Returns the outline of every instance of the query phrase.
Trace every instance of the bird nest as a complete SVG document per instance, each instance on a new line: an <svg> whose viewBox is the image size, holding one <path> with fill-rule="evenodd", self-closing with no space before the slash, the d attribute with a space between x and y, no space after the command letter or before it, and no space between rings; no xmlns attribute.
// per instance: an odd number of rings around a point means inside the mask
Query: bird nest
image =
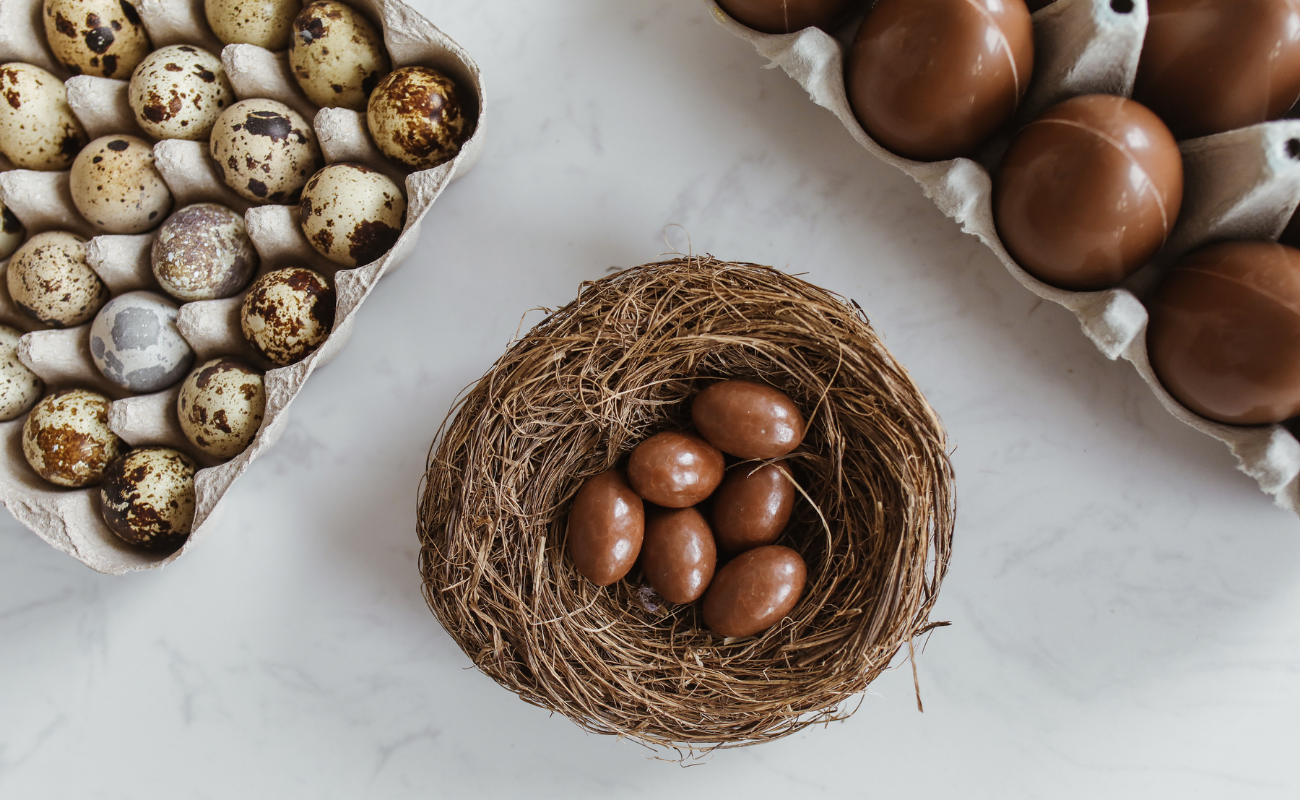
<svg viewBox="0 0 1300 800"><path fill-rule="evenodd" d="M553 313L515 343L462 398L435 439L420 492L418 519L424 594L433 612L478 668L529 703L563 714L585 729L691 752L763 742L853 713L852 698L888 667L900 648L934 626L927 620L948 563L955 512L952 473L941 423L907 373L885 348L856 303L769 267L688 256L634 267L582 285L578 299ZM600 589L577 573L565 550L567 508L584 479L621 463L638 443L662 430L689 428L692 395L715 379L741 377L767 382L790 395L809 419L803 446L782 459L803 495L780 542L800 552L808 567L803 597L789 616L759 636L723 641L704 627L698 605L665 605L642 582L639 567L615 585Z"/></svg>

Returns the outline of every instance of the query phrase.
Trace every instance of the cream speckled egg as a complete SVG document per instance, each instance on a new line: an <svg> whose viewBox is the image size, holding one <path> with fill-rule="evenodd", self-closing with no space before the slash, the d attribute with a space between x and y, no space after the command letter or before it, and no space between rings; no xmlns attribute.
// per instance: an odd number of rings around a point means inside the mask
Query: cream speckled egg
<svg viewBox="0 0 1300 800"><path fill-rule="evenodd" d="M0 201L0 260L7 258L21 245L25 237L25 228L19 219Z"/></svg>
<svg viewBox="0 0 1300 800"><path fill-rule="evenodd" d="M37 474L51 483L67 487L83 487L99 483L106 466L129 448L108 426L109 399L97 393L79 389L65 389L49 395L35 405L24 424L22 443L25 457Z"/></svg>
<svg viewBox="0 0 1300 800"><path fill-rule="evenodd" d="M70 189L74 203L83 217L105 233L130 234L152 230L164 220L173 203L170 189L157 171L151 146L137 137L125 135L110 135L94 140L81 151L73 163L70 175Z"/></svg>
<svg viewBox="0 0 1300 800"><path fill-rule="evenodd" d="M27 411L38 399L43 391L43 383L38 376L23 364L17 357L16 350L22 332L8 326L0 325L0 421L8 421L14 419Z"/></svg>
<svg viewBox="0 0 1300 800"><path fill-rule="evenodd" d="M311 126L297 113L284 104L268 99L253 99L238 102L226 109L217 120L211 135L211 154L226 184L247 200L257 203L297 203L302 186L324 162Z"/></svg>
<svg viewBox="0 0 1300 800"><path fill-rule="evenodd" d="M133 291L114 297L97 314L90 328L90 351L96 366L112 382L134 392L145 393L160 391L180 381L193 363L194 353L176 327L177 306L169 299L153 292Z"/></svg>
<svg viewBox="0 0 1300 800"><path fill-rule="evenodd" d="M220 59L207 51L190 45L172 45L153 52L141 62L132 75L129 88L129 103L137 122L146 133L160 139L202 140L207 138L220 112L235 100L234 92Z"/></svg>
<svg viewBox="0 0 1300 800"><path fill-rule="evenodd" d="M400 188L383 174L358 164L341 163L327 166L312 177L304 189L300 205L300 226L314 248L335 263L350 267L373 262L389 250L397 240L402 230L406 204Z"/></svg>
<svg viewBox="0 0 1300 800"><path fill-rule="evenodd" d="M49 231L32 236L14 255L7 267L6 283L11 297L21 310L45 324L61 328L76 326L89 321L109 298L109 289L86 261L86 243L82 237L69 232Z"/></svg>
<svg viewBox="0 0 1300 800"><path fill-rule="evenodd" d="M291 364L306 356L328 337L334 323L336 299L334 290L322 275L304 268L287 268L268 273L257 280L243 302L241 310L241 328L246 338L260 354L277 365Z"/></svg>
<svg viewBox="0 0 1300 800"><path fill-rule="evenodd" d="M270 50L283 50L288 46L294 19L301 9L301 0L205 0L206 17L213 32L223 44L248 43Z"/></svg>
<svg viewBox="0 0 1300 800"><path fill-rule="evenodd" d="M193 371L182 384L177 403L177 412L183 432L194 445L207 453L220 458L229 458L239 454L250 444L260 428L265 408L265 389L261 372L243 362L229 358L211 359Z"/></svg>
<svg viewBox="0 0 1300 800"><path fill-rule="evenodd" d="M180 209L169 217L160 228L152 246L151 257L153 272L165 292L182 301L206 300L229 297L244 287L258 268L259 257L246 230L243 216L224 206L212 203L200 203Z"/></svg>
<svg viewBox="0 0 1300 800"><path fill-rule="evenodd" d="M392 68L380 36L367 19L349 6L334 0L317 0L306 5L293 22L293 33L289 46L289 61L292 73L303 91L312 102L323 107L343 107L358 111L365 110L367 98L382 76Z"/></svg>
<svg viewBox="0 0 1300 800"><path fill-rule="evenodd" d="M38 67L20 63L0 64L0 94L5 102L0 102L0 152L18 168L49 171L67 169L88 139L86 132L69 107L64 83L51 73Z"/></svg>
<svg viewBox="0 0 1300 800"><path fill-rule="evenodd" d="M129 0L44 0L44 25L47 40L56 58L73 73L112 78L125 79L151 49L149 36L135 8Z"/></svg>
<svg viewBox="0 0 1300 800"><path fill-rule="evenodd" d="M472 131L473 123L467 117L455 83L437 70L426 67L402 67L385 77L371 94L367 110L368 127L377 146L390 159L416 169L428 169L454 158Z"/></svg>
<svg viewBox="0 0 1300 800"><path fill-rule="evenodd" d="M180 545L191 532L195 510L195 484L196 463L187 456L175 450L162 447L146 447L133 450L110 463L104 472L100 490L101 513L108 527L123 540L138 547L157 550L171 549Z"/></svg>

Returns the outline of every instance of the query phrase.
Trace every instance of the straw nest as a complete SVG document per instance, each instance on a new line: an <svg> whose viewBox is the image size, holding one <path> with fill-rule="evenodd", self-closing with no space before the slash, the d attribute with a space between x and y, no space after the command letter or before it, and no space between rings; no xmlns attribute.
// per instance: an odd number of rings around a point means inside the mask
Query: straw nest
<svg viewBox="0 0 1300 800"><path fill-rule="evenodd" d="M563 714L584 728L690 752L762 742L853 713L852 698L888 667L898 650L931 627L927 619L947 567L954 516L952 477L942 425L908 375L881 343L856 303L768 267L691 256L639 266L582 285L579 297L520 338L464 396L443 425L427 463L418 511L424 593L433 612L478 668L529 703ZM689 400L702 386L723 377L749 377L777 386L795 399L810 421L804 444L784 460L804 493L781 542L801 552L809 570L804 596L789 617L760 636L724 641L708 632L695 605L665 607L640 581L639 568L611 587L599 589L576 573L565 551L566 509L584 479L621 462L638 443L658 431L689 427Z"/></svg>

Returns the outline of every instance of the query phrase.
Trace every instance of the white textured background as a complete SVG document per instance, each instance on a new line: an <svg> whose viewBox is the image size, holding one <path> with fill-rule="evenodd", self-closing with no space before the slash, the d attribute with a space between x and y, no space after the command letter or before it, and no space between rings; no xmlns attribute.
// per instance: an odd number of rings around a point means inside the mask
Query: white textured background
<svg viewBox="0 0 1300 800"><path fill-rule="evenodd" d="M165 571L115 578L95 575L4 516L0 521L0 798L48 798L765 797L1052 798L1295 797L1300 790L1300 523L1270 506L1219 445L1168 418L1131 370L1096 355L1067 314L1023 292L982 247L933 210L912 182L861 152L840 125L691 1L416 0L415 5L469 50L484 70L492 107L486 152L475 172L448 189L428 219L418 253L366 302L352 343L298 398L286 438L235 487L223 521L205 545ZM858 300L946 421L956 450L960 513L951 570L934 617L954 622L934 635L919 663L926 713L918 713L906 667L879 679L852 720L683 769L526 705L474 671L427 610L418 591L415 492L428 445L452 398L505 348L525 310L571 300L580 280L656 258L670 222L689 230L695 250L784 267ZM685 251L687 239L674 227L668 240Z"/></svg>

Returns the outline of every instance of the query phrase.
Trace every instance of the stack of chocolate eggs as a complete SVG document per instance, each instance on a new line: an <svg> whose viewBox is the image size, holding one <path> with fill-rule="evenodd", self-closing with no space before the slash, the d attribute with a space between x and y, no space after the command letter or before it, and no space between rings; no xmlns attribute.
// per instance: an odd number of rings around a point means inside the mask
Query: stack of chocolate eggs
<svg viewBox="0 0 1300 800"><path fill-rule="evenodd" d="M639 562L642 577L652 590L668 603L687 604L701 600L704 623L720 637L743 637L761 633L783 619L798 604L806 579L806 567L797 550L778 544L792 513L797 491L792 476L781 460L800 446L806 422L793 400L767 383L731 378L708 385L692 400L691 417L695 431L663 431L641 442L629 455L625 471L613 468L586 480L578 491L568 514L567 549L578 572L600 587L625 579Z"/></svg>

